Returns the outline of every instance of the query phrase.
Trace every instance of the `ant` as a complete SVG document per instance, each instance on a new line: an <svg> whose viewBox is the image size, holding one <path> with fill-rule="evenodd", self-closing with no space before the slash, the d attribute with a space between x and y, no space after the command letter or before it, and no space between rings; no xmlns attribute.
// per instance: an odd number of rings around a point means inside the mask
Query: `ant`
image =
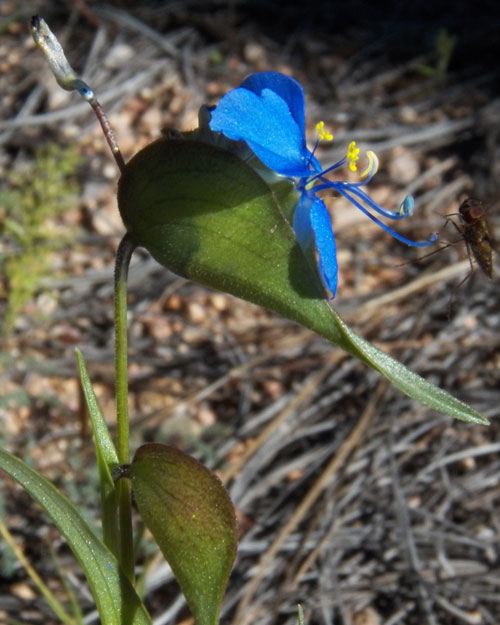
<svg viewBox="0 0 500 625"><path fill-rule="evenodd" d="M443 232L449 222L451 222L460 236L459 240L446 243L439 248L423 256L419 260L429 257L463 241L465 244L470 265L470 271L453 290L450 300L448 317L450 316L451 304L457 291L473 274L475 270L473 262L475 260L479 268L488 278L493 279L493 250L500 255L500 245L494 238L486 219L487 209L481 200L469 197L460 205L457 213L445 215L446 219ZM459 218L458 223L453 219L454 215Z"/></svg>
<svg viewBox="0 0 500 625"><path fill-rule="evenodd" d="M465 244L471 267L471 271L458 286L458 289L472 274L474 270L472 259L474 259L481 270L488 278L493 279L493 250L500 254L500 248L491 233L486 218L486 210L484 204L480 200L473 198L467 198L460 206L457 213L460 219L460 225L448 217L447 222L450 221L455 227Z"/></svg>
<svg viewBox="0 0 500 625"><path fill-rule="evenodd" d="M478 266L488 278L493 279L493 250L500 254L500 247L491 234L486 217L487 211L482 201L475 198L467 198L460 206L457 213L452 213L444 216L446 220L443 231L450 222L460 235L460 240L446 243L439 248L423 256L419 260L432 256L462 241L465 243L471 269L465 278L458 286L457 289L474 273L473 259L477 262ZM458 215L460 222L458 223L451 218Z"/></svg>

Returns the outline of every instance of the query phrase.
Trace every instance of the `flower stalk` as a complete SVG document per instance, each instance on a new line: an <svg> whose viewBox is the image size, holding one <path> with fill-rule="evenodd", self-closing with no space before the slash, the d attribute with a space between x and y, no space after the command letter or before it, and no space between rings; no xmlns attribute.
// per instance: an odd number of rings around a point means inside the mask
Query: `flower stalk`
<svg viewBox="0 0 500 625"><path fill-rule="evenodd" d="M128 271L132 254L136 246L127 233L121 241L116 254L114 282L115 332L116 417L117 421L117 451L120 464L127 464L129 460L129 425L128 402L128 360L127 311L127 287ZM120 561L128 578L133 582L134 560L134 552L131 513L131 492L129 480L119 480L117 484L120 527L120 539L119 543Z"/></svg>

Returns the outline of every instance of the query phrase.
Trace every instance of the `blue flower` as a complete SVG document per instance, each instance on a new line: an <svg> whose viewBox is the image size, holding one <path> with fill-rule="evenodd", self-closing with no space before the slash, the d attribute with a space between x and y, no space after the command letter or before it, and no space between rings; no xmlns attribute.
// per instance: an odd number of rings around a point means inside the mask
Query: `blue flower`
<svg viewBox="0 0 500 625"><path fill-rule="evenodd" d="M318 192L328 189L336 190L387 232L399 240L411 246L425 247L437 239L433 234L428 241L415 242L399 234L378 219L373 212L390 219L397 220L410 216L415 208L412 196L405 198L398 211L384 209L370 198L361 187L371 180L378 167L378 159L373 152L367 151L368 166L361 174L362 181L353 183L342 181L330 181L325 175L345 165L352 171L356 171L359 150L352 141L345 157L325 170L314 155L318 141L312 152L307 148L305 136L305 99L301 85L294 79L276 72L262 72L250 76L237 88L227 93L212 112L209 124L211 129L235 141L244 141L265 166L280 175L296 179L296 187L300 195L293 218L293 229L300 245L307 254L316 249L319 260L319 272L325 287L331 291L333 300L336 294L338 271L335 240L329 214L323 201L317 196ZM317 125L318 139L330 140L334 137L324 129L324 125L322 121Z"/></svg>

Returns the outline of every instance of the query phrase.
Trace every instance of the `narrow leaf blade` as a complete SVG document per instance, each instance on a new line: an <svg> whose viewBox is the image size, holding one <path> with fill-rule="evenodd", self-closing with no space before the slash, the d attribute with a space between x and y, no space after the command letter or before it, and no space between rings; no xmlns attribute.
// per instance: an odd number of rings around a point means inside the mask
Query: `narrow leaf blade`
<svg viewBox="0 0 500 625"><path fill-rule="evenodd" d="M103 625L151 625L151 620L143 604L126 578L121 572L118 562L94 532L72 503L42 476L19 459L0 448L0 468L22 486L45 511L67 541L84 572L90 586Z"/></svg>
<svg viewBox="0 0 500 625"><path fill-rule="evenodd" d="M462 421L485 425L489 425L489 421L478 412L442 389L424 379L410 370L400 362L380 350L352 331L338 316L337 323L341 329L346 342L344 349L378 371L385 377L397 388L410 397L433 409Z"/></svg>
<svg viewBox="0 0 500 625"><path fill-rule="evenodd" d="M102 522L104 543L116 555L118 551L118 495L112 475L112 470L119 465L118 455L105 420L94 392L81 352L77 348L75 352L83 391L90 418L93 434L99 478L101 498Z"/></svg>
<svg viewBox="0 0 500 625"><path fill-rule="evenodd" d="M106 422L101 411L90 380L83 357L80 350L76 349L75 352L81 381L84 394L89 412L98 457L102 460L104 466L108 469L109 479L112 483L111 471L119 464L118 456L110 433Z"/></svg>

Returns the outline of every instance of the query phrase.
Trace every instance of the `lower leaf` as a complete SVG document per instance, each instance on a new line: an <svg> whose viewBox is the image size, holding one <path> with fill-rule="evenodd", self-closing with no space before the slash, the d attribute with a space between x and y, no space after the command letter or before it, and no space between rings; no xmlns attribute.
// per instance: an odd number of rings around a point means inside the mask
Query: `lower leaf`
<svg viewBox="0 0 500 625"><path fill-rule="evenodd" d="M236 552L237 534L234 510L226 490L216 476L192 457L175 448L165 445L150 443L138 448L130 469L134 496L141 516L146 526L150 530L172 569L198 625L216 625L224 592Z"/></svg>
<svg viewBox="0 0 500 625"><path fill-rule="evenodd" d="M129 582L122 573L118 562L73 504L46 479L19 459L4 450L0 449L0 468L22 486L45 511L66 540L82 568L88 581L98 609L102 625L151 625L151 620L145 608Z"/></svg>

